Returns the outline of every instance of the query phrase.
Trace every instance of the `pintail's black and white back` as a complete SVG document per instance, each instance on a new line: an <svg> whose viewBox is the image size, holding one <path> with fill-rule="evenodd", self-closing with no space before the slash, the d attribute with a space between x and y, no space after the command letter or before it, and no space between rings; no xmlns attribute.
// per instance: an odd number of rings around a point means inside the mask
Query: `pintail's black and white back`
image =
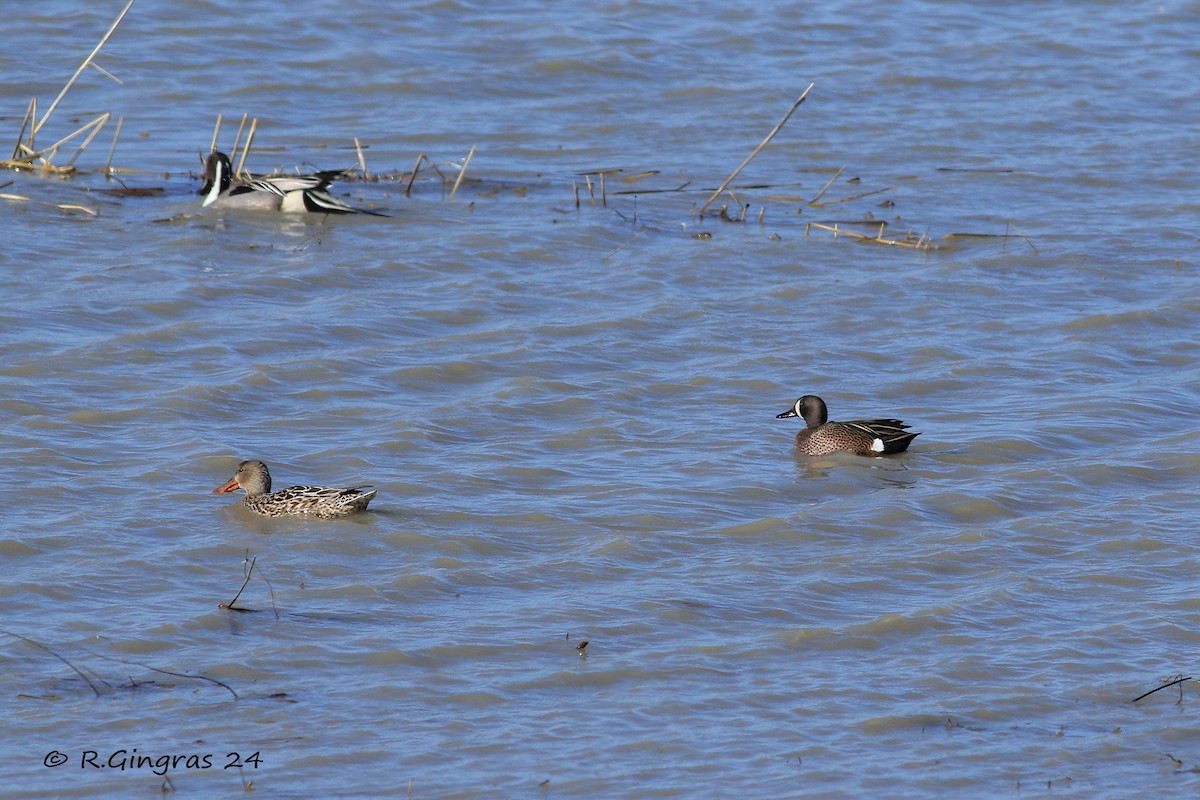
<svg viewBox="0 0 1200 800"><path fill-rule="evenodd" d="M328 188L335 179L344 174L345 170L323 171L308 175L286 175L247 180L235 180L229 158L223 152L213 151L207 159L203 184L198 193L204 196L201 207L213 207L302 213L306 212L347 214L362 213L378 216L387 216L379 212L349 206L329 193Z"/></svg>
<svg viewBox="0 0 1200 800"><path fill-rule="evenodd" d="M862 455L877 456L903 452L919 433L907 431L911 426L895 418L838 422L829 422L826 403L818 396L806 395L799 398L791 409L777 415L779 419L797 417L803 418L807 426L795 436L795 449L802 454L815 456L831 454L837 452L848 452Z"/></svg>

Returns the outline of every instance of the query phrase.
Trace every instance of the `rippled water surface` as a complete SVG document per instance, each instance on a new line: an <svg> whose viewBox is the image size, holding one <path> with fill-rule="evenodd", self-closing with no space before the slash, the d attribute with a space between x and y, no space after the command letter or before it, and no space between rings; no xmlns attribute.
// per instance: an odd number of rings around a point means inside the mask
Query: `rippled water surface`
<svg viewBox="0 0 1200 800"><path fill-rule="evenodd" d="M604 4L137 2L96 62L69 91L38 139L46 145L107 110L124 121L106 180L111 123L77 160L71 179L0 172L0 361L3 483L0 777L11 797L236 796L274 797L1187 796L1200 790L1196 684L1135 697L1192 670L1197 634L1198 321L1196 108L1200 7L1190 4L895 3L873 8L787 3ZM257 119L251 170L368 168L334 186L340 196L390 217L301 218L199 210L197 171L220 113L227 150L243 113ZM31 96L43 112L119 11L119 3L26 3L3 16L0 130L15 140ZM277 484L377 485L370 512L344 521L265 520L210 492L250 456L269 462ZM908 453L886 459L793 457L794 420L774 419L804 392L824 396L834 418L900 417L922 433ZM807 101L702 216L698 210L812 83ZM853 240L883 224L894 246ZM164 190L146 197L106 193L122 187Z"/></svg>

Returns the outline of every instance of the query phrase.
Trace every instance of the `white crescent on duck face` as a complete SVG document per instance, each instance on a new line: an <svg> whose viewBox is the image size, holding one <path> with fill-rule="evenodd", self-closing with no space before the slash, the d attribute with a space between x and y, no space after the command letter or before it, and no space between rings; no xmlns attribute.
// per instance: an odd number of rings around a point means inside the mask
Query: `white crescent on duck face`
<svg viewBox="0 0 1200 800"><path fill-rule="evenodd" d="M269 517L288 516L305 516L328 519L348 516L365 510L370 502L377 495L377 490L369 486L342 488L311 486L295 486L272 492L269 470L263 461L249 460L240 463L234 477L212 492L216 494L245 490L246 494L241 503L253 512Z"/></svg>
<svg viewBox="0 0 1200 800"><path fill-rule="evenodd" d="M779 419L797 417L803 418L807 426L795 436L794 448L801 454L817 456L843 452L874 456L904 452L919 433L909 431L910 426L900 420L892 418L838 422L829 422L826 403L819 397L807 394L798 399L790 410L777 415Z"/></svg>

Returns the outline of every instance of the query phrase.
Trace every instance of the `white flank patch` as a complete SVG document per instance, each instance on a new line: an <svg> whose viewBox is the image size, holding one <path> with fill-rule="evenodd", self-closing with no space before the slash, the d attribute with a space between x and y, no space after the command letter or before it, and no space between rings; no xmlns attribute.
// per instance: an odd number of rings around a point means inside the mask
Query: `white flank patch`
<svg viewBox="0 0 1200 800"><path fill-rule="evenodd" d="M872 452L876 452L878 453L883 452L885 448L882 439L876 438L873 442L870 448Z"/></svg>
<svg viewBox="0 0 1200 800"><path fill-rule="evenodd" d="M289 191L285 193L280 204L280 211L290 213L307 212L307 208L304 198L304 194L302 190Z"/></svg>

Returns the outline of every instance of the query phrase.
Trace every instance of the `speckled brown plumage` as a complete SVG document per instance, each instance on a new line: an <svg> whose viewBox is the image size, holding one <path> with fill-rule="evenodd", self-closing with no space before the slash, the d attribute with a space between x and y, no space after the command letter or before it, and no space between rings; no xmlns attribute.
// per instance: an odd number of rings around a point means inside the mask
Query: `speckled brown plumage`
<svg viewBox="0 0 1200 800"><path fill-rule="evenodd" d="M829 422L827 406L819 396L807 395L797 399L792 409L777 415L778 418L802 417L807 425L796 435L794 447L800 453L813 456L826 455L836 452L848 452L861 455L876 456L902 452L906 450L913 439L921 434L907 430L910 426L894 418L840 422Z"/></svg>
<svg viewBox="0 0 1200 800"><path fill-rule="evenodd" d="M216 494L244 490L246 495L241 502L247 508L259 514L270 517L289 516L305 516L326 519L345 517L365 510L378 491L368 486L341 488L306 486L294 486L271 493L271 479L266 464L256 459L240 462L235 476L212 493Z"/></svg>

